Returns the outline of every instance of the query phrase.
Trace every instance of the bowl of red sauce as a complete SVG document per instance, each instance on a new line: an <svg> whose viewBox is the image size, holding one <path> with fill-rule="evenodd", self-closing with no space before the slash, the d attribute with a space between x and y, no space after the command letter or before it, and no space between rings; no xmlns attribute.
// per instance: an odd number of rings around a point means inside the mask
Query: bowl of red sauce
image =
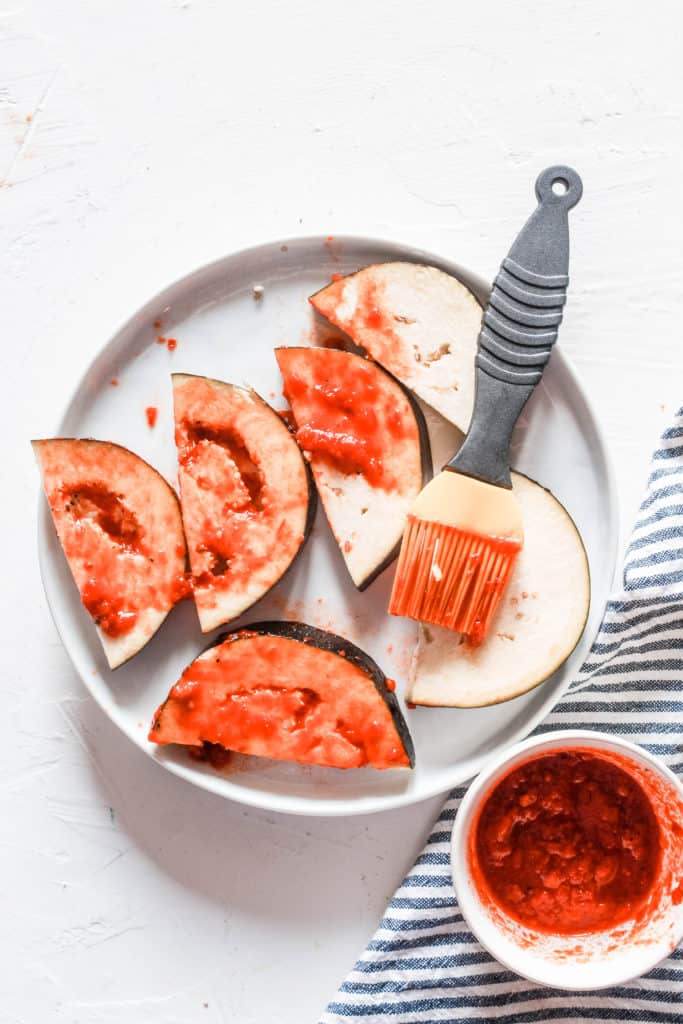
<svg viewBox="0 0 683 1024"><path fill-rule="evenodd" d="M556 988L590 990L619 984L644 974L668 955L683 938L683 788L675 775L652 754L624 740L592 731L568 730L526 740L495 758L470 786L457 813L452 834L451 861L453 883L462 915L481 944L502 964L531 981Z"/></svg>

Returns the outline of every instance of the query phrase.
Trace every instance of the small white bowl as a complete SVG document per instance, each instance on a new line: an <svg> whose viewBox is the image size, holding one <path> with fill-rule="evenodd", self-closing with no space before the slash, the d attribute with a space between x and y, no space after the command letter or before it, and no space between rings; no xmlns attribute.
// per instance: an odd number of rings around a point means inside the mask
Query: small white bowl
<svg viewBox="0 0 683 1024"><path fill-rule="evenodd" d="M580 991L611 987L641 976L667 956L683 938L683 903L675 905L670 897L675 880L665 890L646 927L629 936L628 922L611 930L588 935L547 936L523 927L482 902L470 872L468 846L470 832L482 804L497 782L515 766L541 754L576 748L616 755L631 762L636 773L645 773L659 791L672 821L683 821L683 786L671 771L645 750L624 740L603 733L581 730L566 730L531 738L507 750L492 760L471 785L461 803L453 827L451 847L451 866L453 883L460 909L466 922L483 947L504 966L532 982L556 988ZM668 878L675 864L681 867L681 837L675 838L660 817L662 852L659 878Z"/></svg>

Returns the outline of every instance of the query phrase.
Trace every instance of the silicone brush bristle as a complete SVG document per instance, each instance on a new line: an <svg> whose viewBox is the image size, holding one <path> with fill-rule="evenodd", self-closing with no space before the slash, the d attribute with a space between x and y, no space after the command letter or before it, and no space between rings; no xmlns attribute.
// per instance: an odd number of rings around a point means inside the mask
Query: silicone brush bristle
<svg viewBox="0 0 683 1024"><path fill-rule="evenodd" d="M403 540L389 606L389 613L439 625L463 634L474 644L483 640L514 568L522 543L519 539L488 536L432 521L409 514Z"/></svg>

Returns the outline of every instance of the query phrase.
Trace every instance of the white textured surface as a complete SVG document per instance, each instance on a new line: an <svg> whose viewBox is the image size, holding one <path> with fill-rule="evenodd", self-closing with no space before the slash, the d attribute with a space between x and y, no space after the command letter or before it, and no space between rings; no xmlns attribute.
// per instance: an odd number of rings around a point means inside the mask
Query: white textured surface
<svg viewBox="0 0 683 1024"><path fill-rule="evenodd" d="M564 159L584 175L585 197L573 215L572 290L561 342L599 409L616 462L626 524L634 514L656 431L683 396L683 354L679 326L683 259L680 248L683 123L677 3L663 2L654 9L614 2L419 4L358 0L325 7L308 0L241 5L211 0L3 0L0 9L0 258L3 376L5 580L2 604L4 667L0 791L0 888L3 1021L111 1024L239 1021L243 1024L297 1024L313 1020L365 940L421 842L439 801L366 819L330 822L269 817L202 794L150 765L102 716L78 685L47 616L35 559L36 474L27 440L51 432L75 378L119 322L170 279L208 259L261 239L321 231L396 237L433 249L489 277L531 205L530 182L542 165Z"/></svg>

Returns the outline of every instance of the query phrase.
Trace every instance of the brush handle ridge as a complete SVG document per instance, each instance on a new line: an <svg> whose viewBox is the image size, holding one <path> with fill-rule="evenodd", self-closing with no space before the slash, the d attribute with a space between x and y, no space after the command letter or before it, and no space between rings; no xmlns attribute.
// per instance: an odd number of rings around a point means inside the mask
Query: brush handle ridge
<svg viewBox="0 0 683 1024"><path fill-rule="evenodd" d="M483 316L476 359L476 396L470 428L462 447L446 467L503 487L510 487L509 450L512 431L524 405L540 380L556 339L566 300L569 254L568 212L581 198L583 187L579 175L568 166L558 165L546 169L538 177L535 187L538 205L514 242L497 275Z"/></svg>

